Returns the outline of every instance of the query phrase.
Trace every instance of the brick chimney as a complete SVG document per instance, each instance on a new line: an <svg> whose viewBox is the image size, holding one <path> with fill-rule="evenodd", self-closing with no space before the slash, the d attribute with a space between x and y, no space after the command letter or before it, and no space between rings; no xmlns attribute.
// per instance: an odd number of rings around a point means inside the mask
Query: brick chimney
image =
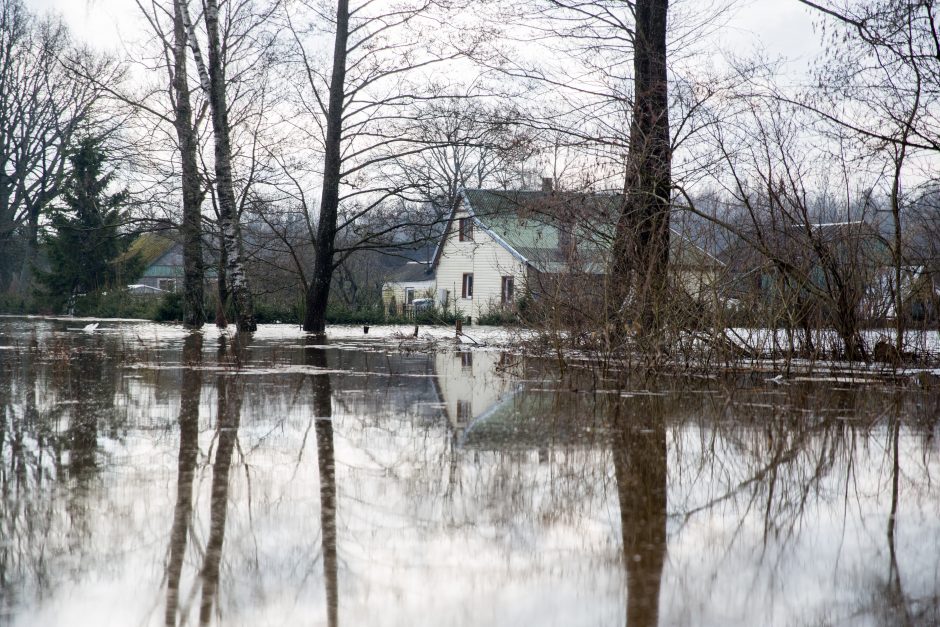
<svg viewBox="0 0 940 627"><path fill-rule="evenodd" d="M554 185L554 181L552 177L542 177L541 191L547 193L553 192Z"/></svg>

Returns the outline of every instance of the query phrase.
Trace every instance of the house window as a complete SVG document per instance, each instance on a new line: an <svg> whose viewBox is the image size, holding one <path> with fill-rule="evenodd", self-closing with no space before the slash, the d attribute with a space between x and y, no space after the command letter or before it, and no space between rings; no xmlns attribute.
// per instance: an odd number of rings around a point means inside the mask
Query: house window
<svg viewBox="0 0 940 627"><path fill-rule="evenodd" d="M405 289L405 303L410 306L413 302L415 297L415 288L410 287Z"/></svg>
<svg viewBox="0 0 940 627"><path fill-rule="evenodd" d="M459 221L459 241L473 241L473 222L472 218L461 218Z"/></svg>
<svg viewBox="0 0 940 627"><path fill-rule="evenodd" d="M166 291L172 292L176 292L176 279L158 279L158 285L159 289Z"/></svg>
<svg viewBox="0 0 940 627"><path fill-rule="evenodd" d="M473 273L463 273L462 290L462 297L466 299L472 299L473 295Z"/></svg>
<svg viewBox="0 0 940 627"><path fill-rule="evenodd" d="M472 418L471 401L458 400L456 408L456 419L458 424L467 424Z"/></svg>
<svg viewBox="0 0 940 627"><path fill-rule="evenodd" d="M510 276L502 276L501 301L504 305L513 303L514 297L514 277Z"/></svg>

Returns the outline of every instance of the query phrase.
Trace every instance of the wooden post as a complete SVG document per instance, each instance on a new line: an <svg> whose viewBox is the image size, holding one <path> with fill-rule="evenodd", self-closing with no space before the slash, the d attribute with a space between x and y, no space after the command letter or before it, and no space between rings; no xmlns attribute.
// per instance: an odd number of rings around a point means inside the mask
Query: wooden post
<svg viewBox="0 0 940 627"><path fill-rule="evenodd" d="M458 317L456 320L456 336L459 337L462 333L462 318Z"/></svg>

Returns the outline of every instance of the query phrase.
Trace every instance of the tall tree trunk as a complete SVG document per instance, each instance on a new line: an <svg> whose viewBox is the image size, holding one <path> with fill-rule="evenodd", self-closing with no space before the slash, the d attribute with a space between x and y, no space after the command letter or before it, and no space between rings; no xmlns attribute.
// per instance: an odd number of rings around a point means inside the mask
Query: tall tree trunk
<svg viewBox="0 0 940 627"><path fill-rule="evenodd" d="M327 133L325 147L324 169L313 276L306 294L306 309L303 327L305 331L321 335L325 335L326 311L334 265L334 250L339 199L339 189L342 163L341 152L349 16L348 0L337 0L335 44L327 116Z"/></svg>
<svg viewBox="0 0 940 627"><path fill-rule="evenodd" d="M202 200L197 157L197 142L192 120L192 109L188 84L187 51L187 32L184 21L182 3L187 0L174 0L174 67L173 88L176 100L174 124L180 148L182 177L183 215L181 229L184 268L183 285L184 324L198 329L206 320L204 301L204 270L202 248L201 204Z"/></svg>
<svg viewBox="0 0 940 627"><path fill-rule="evenodd" d="M671 152L668 111L668 82L666 60L666 32L668 0L637 0L634 52L634 101L623 203L616 230L610 278L611 302L617 309L616 317L621 324L635 315L639 318L646 333L655 333L661 324L660 307L668 279L671 172Z"/></svg>
<svg viewBox="0 0 940 627"><path fill-rule="evenodd" d="M231 158L231 150L225 80L219 36L219 9L217 0L205 0L205 15L208 38L209 101L213 128L216 183L218 198L220 222L227 259L226 275L235 310L236 322L239 331L251 332L257 329L253 308L253 302L244 265L240 226L233 185Z"/></svg>

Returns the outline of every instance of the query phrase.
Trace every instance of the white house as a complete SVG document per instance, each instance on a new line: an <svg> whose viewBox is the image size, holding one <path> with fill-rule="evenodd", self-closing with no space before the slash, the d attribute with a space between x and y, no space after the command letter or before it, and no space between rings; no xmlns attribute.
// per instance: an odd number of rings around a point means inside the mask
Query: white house
<svg viewBox="0 0 940 627"><path fill-rule="evenodd" d="M401 276L387 282L382 291L387 305L393 295L398 303L408 303L421 291L432 294L437 307L475 320L485 314L514 306L525 292L536 298L550 290L570 290L572 294L585 294L583 287L571 283L603 282L612 235L610 225L615 224L622 199L619 195L552 191L547 183L541 191L467 189L462 191L459 200L448 219L428 273L420 275L406 268ZM719 262L675 232L671 242L673 269L690 295L701 291L704 284L713 284Z"/></svg>

